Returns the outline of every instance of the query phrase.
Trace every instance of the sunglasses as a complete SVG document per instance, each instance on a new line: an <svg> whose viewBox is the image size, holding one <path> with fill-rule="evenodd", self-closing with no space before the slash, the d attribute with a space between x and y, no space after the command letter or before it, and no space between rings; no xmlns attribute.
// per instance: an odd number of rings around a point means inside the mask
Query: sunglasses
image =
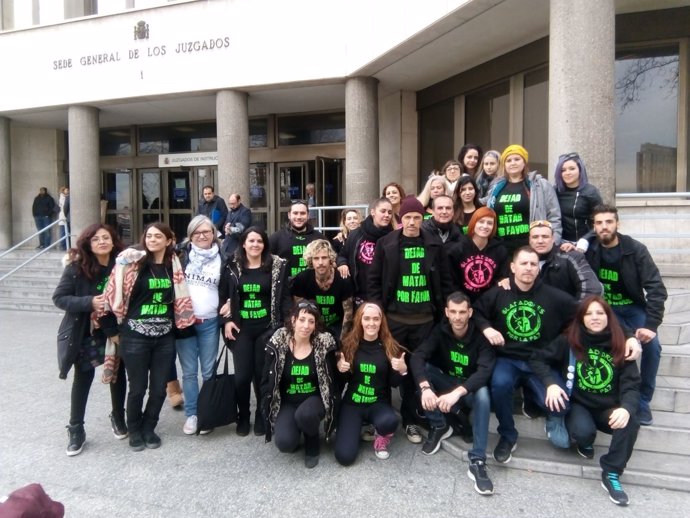
<svg viewBox="0 0 690 518"><path fill-rule="evenodd" d="M310 309L316 312L318 312L318 308L317 307L313 302L307 300L303 300L298 303L297 308L300 309Z"/></svg>
<svg viewBox="0 0 690 518"><path fill-rule="evenodd" d="M576 152L570 152L572 153L564 154L559 156L559 161L565 161L563 162L570 160L579 160L580 158L579 154Z"/></svg>
<svg viewBox="0 0 690 518"><path fill-rule="evenodd" d="M552 229L552 225L549 221L545 220L537 220L530 223L529 228L530 230L534 228L542 227L546 227L547 228Z"/></svg>

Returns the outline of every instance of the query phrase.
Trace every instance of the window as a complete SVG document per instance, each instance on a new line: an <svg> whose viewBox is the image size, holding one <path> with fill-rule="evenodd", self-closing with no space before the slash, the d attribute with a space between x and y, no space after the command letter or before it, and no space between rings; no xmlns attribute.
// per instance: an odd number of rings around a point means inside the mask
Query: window
<svg viewBox="0 0 690 518"><path fill-rule="evenodd" d="M109 128L100 131L100 156L126 156L132 154L131 137L131 132L129 128Z"/></svg>
<svg viewBox="0 0 690 518"><path fill-rule="evenodd" d="M278 146L302 145L345 142L345 115L343 111L335 113L298 115L278 117Z"/></svg>
<svg viewBox="0 0 690 518"><path fill-rule="evenodd" d="M203 151L217 151L216 122L209 123L182 123L171 126L163 126L143 127L139 128L139 142L138 149L140 155L151 154L192 152Z"/></svg>
<svg viewBox="0 0 690 518"><path fill-rule="evenodd" d="M447 161L456 157L458 150L453 150L454 134L454 101L452 99L431 106L420 111L419 115L420 141L420 183L424 183L429 172L435 169L440 169Z"/></svg>
<svg viewBox="0 0 690 518"><path fill-rule="evenodd" d="M509 104L510 86L509 82L504 82L468 95L466 97L465 141L476 143L485 150L492 149L503 150L509 143Z"/></svg>
<svg viewBox="0 0 690 518"><path fill-rule="evenodd" d="M675 192L677 188L678 105L679 54L678 46L670 46L618 52L616 57L615 70L616 115L615 134L616 145L615 154L616 192Z"/></svg>
<svg viewBox="0 0 690 518"><path fill-rule="evenodd" d="M539 70L525 74L524 79L523 146L529 151L529 169L538 171L545 177L552 178L552 171L549 170L548 159L548 69L544 68ZM567 153L573 150L557 150L557 154Z"/></svg>

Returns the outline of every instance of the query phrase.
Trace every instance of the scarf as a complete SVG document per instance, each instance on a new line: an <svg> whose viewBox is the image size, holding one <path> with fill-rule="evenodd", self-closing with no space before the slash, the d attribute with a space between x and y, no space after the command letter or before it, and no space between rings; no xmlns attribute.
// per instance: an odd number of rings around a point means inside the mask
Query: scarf
<svg viewBox="0 0 690 518"><path fill-rule="evenodd" d="M364 235L372 241L376 241L387 234L392 230L392 226L382 227L378 227L374 224L372 216L367 216L361 225Z"/></svg>
<svg viewBox="0 0 690 518"><path fill-rule="evenodd" d="M188 263L186 267L186 271L191 274L201 274L204 266L209 263L215 260L219 253L218 247L216 243L213 243L210 249L205 249L198 247L191 242L191 246L188 257Z"/></svg>

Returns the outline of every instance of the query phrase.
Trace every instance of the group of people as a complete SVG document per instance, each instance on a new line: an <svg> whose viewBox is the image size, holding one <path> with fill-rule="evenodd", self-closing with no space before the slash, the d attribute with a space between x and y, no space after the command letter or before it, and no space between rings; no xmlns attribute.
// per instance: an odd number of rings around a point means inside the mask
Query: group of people
<svg viewBox="0 0 690 518"><path fill-rule="evenodd" d="M52 243L52 236L51 231L47 227L57 218L59 222L60 236L60 240L59 248L63 250L67 250L69 241L69 221L70 209L69 188L63 185L59 190L59 195L57 203L49 193L46 187L40 187L38 195L34 199L32 205L32 214L38 232L39 244L36 249L44 249L50 247Z"/></svg>
<svg viewBox="0 0 690 518"><path fill-rule="evenodd" d="M236 434L263 436L284 452L295 452L303 441L305 466L313 469L319 462L321 426L340 465L355 463L363 441L372 441L376 458L389 458L391 439L401 421L406 439L421 446L422 454L433 455L454 432L470 443L468 475L479 494L493 494L493 485L486 468L489 417L493 407L499 424L493 459L507 464L519 442L513 416L515 391L522 387L523 413L530 418L546 415L546 434L555 447L573 448L581 456L592 460L597 429L613 435L609 451L600 457L602 484L615 504L629 503L619 481L633 450L639 426L652 424L651 404L660 354L656 331L663 318L666 290L647 248L619 232L617 208L602 204L597 189L588 183L584 162L574 153L559 158L554 186L528 167L528 152L515 144L500 153L468 145L432 179L419 197L407 196L399 184L386 185L363 219L356 210L343 210L340 231L330 242L312 226L307 201L295 200L289 208L287 226L269 237L261 227L221 218L216 222L203 214L191 219L185 239L177 247L170 227L160 222L148 224L137 247L123 250L116 233L106 225L92 225L80 235L53 299L66 313L58 339L61 378L75 368L67 455L80 453L85 442L84 411L95 365L105 361L104 374L112 389L112 431L137 451L162 444L155 430L175 353L183 370L185 434L211 433L197 428L198 377L211 377L220 336L233 355L238 413ZM396 386L400 391L399 415L394 407L391 393ZM125 413L125 372L129 382ZM237 241L228 253L227 239ZM257 406L251 413L252 389ZM635 360L641 356L641 376Z"/></svg>

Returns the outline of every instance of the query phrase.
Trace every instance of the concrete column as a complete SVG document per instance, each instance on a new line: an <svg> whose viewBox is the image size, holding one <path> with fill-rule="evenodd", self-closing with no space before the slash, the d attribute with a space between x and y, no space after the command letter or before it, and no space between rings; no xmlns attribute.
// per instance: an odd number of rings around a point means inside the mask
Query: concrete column
<svg viewBox="0 0 690 518"><path fill-rule="evenodd" d="M554 168L560 154L577 151L586 163L589 181L598 187L605 201L613 201L615 193L615 114L614 91L615 31L615 17L614 0L551 0L550 5L549 104L549 167Z"/></svg>
<svg viewBox="0 0 690 518"><path fill-rule="evenodd" d="M0 221L5 222L0 227L0 250L7 249L12 246L13 225L12 224L12 200L11 177L11 151L10 128L10 120L4 117L0 117Z"/></svg>
<svg viewBox="0 0 690 518"><path fill-rule="evenodd" d="M230 193L235 192L239 193L247 206L248 205L249 195L249 139L248 116L248 95L244 92L229 90L218 91L216 98L217 139L218 159L218 190L217 194L227 200Z"/></svg>
<svg viewBox="0 0 690 518"><path fill-rule="evenodd" d="M101 177L99 165L99 112L96 108L84 106L70 106L68 113L68 129L70 196L70 234L77 236L89 225L100 222L100 211Z"/></svg>
<svg viewBox="0 0 690 518"><path fill-rule="evenodd" d="M379 178L378 108L378 101L377 80L369 77L357 77L347 80L345 91L346 135L346 163L345 204L357 204L368 203L380 193Z"/></svg>

